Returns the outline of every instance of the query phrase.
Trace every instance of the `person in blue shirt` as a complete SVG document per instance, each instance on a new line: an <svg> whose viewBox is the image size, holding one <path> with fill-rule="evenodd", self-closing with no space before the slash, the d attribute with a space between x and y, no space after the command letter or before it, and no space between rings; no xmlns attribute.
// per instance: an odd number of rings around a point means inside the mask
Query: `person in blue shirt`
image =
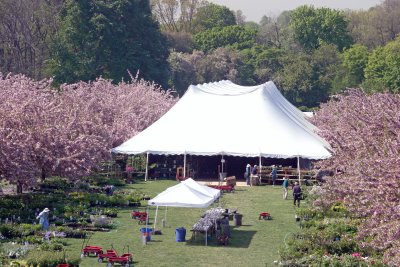
<svg viewBox="0 0 400 267"><path fill-rule="evenodd" d="M285 199L286 201L288 193L289 179L288 177L285 177L283 183L283 199Z"/></svg>
<svg viewBox="0 0 400 267"><path fill-rule="evenodd" d="M250 183L251 185L255 185L257 184L258 176L258 170L257 165L254 165L252 169L251 170Z"/></svg>

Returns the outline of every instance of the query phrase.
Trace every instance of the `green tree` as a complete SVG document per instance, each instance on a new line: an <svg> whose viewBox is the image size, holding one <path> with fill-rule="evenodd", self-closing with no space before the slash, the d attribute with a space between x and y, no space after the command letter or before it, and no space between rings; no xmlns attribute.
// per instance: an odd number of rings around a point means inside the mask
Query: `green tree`
<svg viewBox="0 0 400 267"><path fill-rule="evenodd" d="M364 79L364 69L368 62L368 58L369 54L368 48L360 44L356 44L350 48L345 50L342 55L343 60L342 65L347 69L348 73L349 86L355 86L360 84Z"/></svg>
<svg viewBox="0 0 400 267"><path fill-rule="evenodd" d="M282 58L283 68L276 73L274 79L283 90L285 96L294 104L298 106L304 106L311 108L319 106L319 104L328 100L332 85L336 75L337 70L341 63L339 53L334 45L322 45L311 54L302 52L287 52Z"/></svg>
<svg viewBox="0 0 400 267"><path fill-rule="evenodd" d="M224 27L229 26L236 25L236 20L235 13L227 8L227 7L214 4L208 4L198 9L193 23L195 30L195 32L199 32L210 29L214 27Z"/></svg>
<svg viewBox="0 0 400 267"><path fill-rule="evenodd" d="M363 85L367 91L381 91L400 92L400 36L393 41L388 43L386 46L375 49L370 56L367 63L365 70L365 81Z"/></svg>
<svg viewBox="0 0 400 267"><path fill-rule="evenodd" d="M198 49L206 52L220 47L230 46L236 49L242 49L249 48L255 44L255 40L256 32L246 27L236 25L234 26L229 26L221 28L217 27L204 31L194 35L194 46Z"/></svg>
<svg viewBox="0 0 400 267"><path fill-rule="evenodd" d="M277 72L283 67L281 63L281 58L284 54L284 50L276 48L272 48L262 45L256 45L248 49L241 50L240 52L243 57L243 62L248 66L247 68L252 70L251 76L256 84L263 83L269 80L272 80L276 72Z"/></svg>
<svg viewBox="0 0 400 267"><path fill-rule="evenodd" d="M318 48L323 44L332 44L337 46L341 50L352 45L352 40L347 29L348 23L344 14L339 11L326 8L320 8L316 9L312 6L301 6L293 11L291 14L291 18L290 25L293 30L295 40L299 42L308 52Z"/></svg>
<svg viewBox="0 0 400 267"><path fill-rule="evenodd" d="M116 82L129 78L128 70L134 73L140 70L140 76L147 80L152 80L166 86L168 70L167 58L168 54L165 39L161 34L157 23L153 21L148 0L117 0L113 1L79 0L66 0L65 8L61 15L61 25L58 36L52 47L52 55L48 65L48 70L54 77L56 83L71 83L79 80L88 81L100 76L112 79Z"/></svg>

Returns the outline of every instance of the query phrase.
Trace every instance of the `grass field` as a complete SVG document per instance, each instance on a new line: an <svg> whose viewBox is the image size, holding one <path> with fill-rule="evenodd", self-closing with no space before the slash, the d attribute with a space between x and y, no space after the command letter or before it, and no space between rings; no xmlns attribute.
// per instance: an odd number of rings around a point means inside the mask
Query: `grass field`
<svg viewBox="0 0 400 267"><path fill-rule="evenodd" d="M160 206L157 227L162 231L162 235L151 235L151 241L145 245L141 243L140 228L144 227L130 217L130 209L122 210L114 220L117 222L118 227L107 233L95 233L90 238L88 244L102 246L106 249L113 247L121 254L129 248L130 252L134 254L134 266L275 266L274 261L279 259L278 249L284 245L284 240L288 233L295 232L298 228L294 218L294 208L291 200L282 200L282 187L261 186L257 187L237 187L236 193L227 193L223 195L219 202L209 207L237 208L239 213L243 214L242 226L234 227L231 220L231 238L228 246L219 246L213 236L206 247L204 236L200 235L195 241L191 241L191 227L200 217L206 209L186 208L168 208L166 219L166 227L162 229L161 220L165 214L165 208ZM166 188L175 184L175 181L163 180L159 181L150 181L128 185L128 188L134 188L146 193L153 197ZM79 255L84 240L75 239L69 239L68 255ZM175 242L175 230L179 226L187 229L186 242ZM80 266L106 266L106 263L98 263L96 257L85 257ZM273 219L268 221L258 219L259 212L271 212ZM150 207L150 223L154 222L155 207ZM143 206L139 209L145 211L146 201L142 201Z"/></svg>

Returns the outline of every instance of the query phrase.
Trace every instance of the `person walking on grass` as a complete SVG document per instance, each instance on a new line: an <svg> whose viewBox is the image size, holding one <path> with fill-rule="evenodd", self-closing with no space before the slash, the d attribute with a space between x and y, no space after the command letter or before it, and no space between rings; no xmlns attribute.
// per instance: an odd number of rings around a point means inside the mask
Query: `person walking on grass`
<svg viewBox="0 0 400 267"><path fill-rule="evenodd" d="M270 174L272 178L272 185L275 186L275 182L277 178L277 169L275 165L272 165L272 172Z"/></svg>
<svg viewBox="0 0 400 267"><path fill-rule="evenodd" d="M300 207L300 202L302 194L302 191L298 183L299 182L295 182L295 184L293 188L294 205L294 207L296 207L296 203L297 201L297 206Z"/></svg>
<svg viewBox="0 0 400 267"><path fill-rule="evenodd" d="M244 176L246 180L246 185L249 186L250 186L250 180L251 170L251 166L252 165L248 164L247 163L245 171Z"/></svg>
<svg viewBox="0 0 400 267"><path fill-rule="evenodd" d="M288 193L289 179L288 177L285 177L283 183L283 199L285 199L286 201Z"/></svg>

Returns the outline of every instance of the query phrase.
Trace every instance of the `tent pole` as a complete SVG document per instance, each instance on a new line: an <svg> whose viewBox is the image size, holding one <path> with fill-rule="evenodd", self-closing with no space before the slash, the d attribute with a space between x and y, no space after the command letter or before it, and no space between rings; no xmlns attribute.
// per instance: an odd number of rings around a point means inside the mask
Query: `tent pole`
<svg viewBox="0 0 400 267"><path fill-rule="evenodd" d="M166 206L165 209L164 223L163 227L165 227L166 223L167 207L169 206Z"/></svg>
<svg viewBox="0 0 400 267"><path fill-rule="evenodd" d="M158 207L160 206L156 206L155 221L154 220L153 230L153 234L156 230L156 226L158 213Z"/></svg>
<svg viewBox="0 0 400 267"><path fill-rule="evenodd" d="M185 180L186 176L186 151L184 154L184 164L183 177Z"/></svg>
<svg viewBox="0 0 400 267"><path fill-rule="evenodd" d="M260 152L259 159L259 185L261 185L261 180L262 166L262 159L261 154Z"/></svg>
<svg viewBox="0 0 400 267"><path fill-rule="evenodd" d="M298 155L297 160L297 165L298 173L299 185L301 185L301 179L300 164L300 158Z"/></svg>
<svg viewBox="0 0 400 267"><path fill-rule="evenodd" d="M149 158L149 154L147 151L146 164L145 177L145 181L147 181L148 177L148 168Z"/></svg>
<svg viewBox="0 0 400 267"><path fill-rule="evenodd" d="M221 173L224 173L224 165L225 159L224 161L224 156L222 153L221 164Z"/></svg>

